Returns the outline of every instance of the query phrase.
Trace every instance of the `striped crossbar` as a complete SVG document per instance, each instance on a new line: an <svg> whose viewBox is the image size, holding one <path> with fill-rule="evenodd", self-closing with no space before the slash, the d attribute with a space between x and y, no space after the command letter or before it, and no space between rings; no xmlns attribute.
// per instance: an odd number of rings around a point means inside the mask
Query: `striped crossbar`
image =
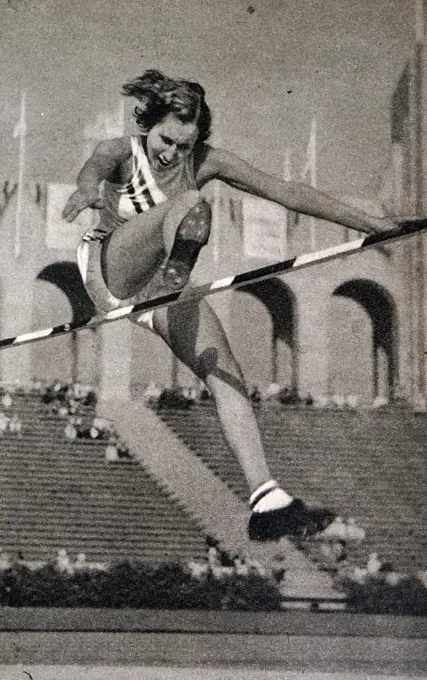
<svg viewBox="0 0 427 680"><path fill-rule="evenodd" d="M427 218L407 220L399 223L395 229L379 234L374 234L322 250L293 257L283 261L235 275L219 279L196 287L170 293L136 304L120 308L103 315L64 324L0 340L0 349L35 342L40 340L95 327L127 317L131 313L140 313L163 307L193 300L198 300L215 293L248 285L293 271L350 255L381 244L388 244L427 230Z"/></svg>

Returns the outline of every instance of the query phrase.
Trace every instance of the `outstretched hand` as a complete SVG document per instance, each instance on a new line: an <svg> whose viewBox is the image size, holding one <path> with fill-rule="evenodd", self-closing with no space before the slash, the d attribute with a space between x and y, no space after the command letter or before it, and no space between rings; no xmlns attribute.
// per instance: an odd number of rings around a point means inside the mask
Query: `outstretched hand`
<svg viewBox="0 0 427 680"><path fill-rule="evenodd" d="M395 230L398 228L398 224L397 220L395 221L388 217L384 217L380 218L371 218L371 227L370 234L380 234L391 230Z"/></svg>
<svg viewBox="0 0 427 680"><path fill-rule="evenodd" d="M69 198L62 212L62 218L71 223L79 214L79 213L88 208L97 209L104 209L105 203L98 193L94 194L86 194L77 189Z"/></svg>
<svg viewBox="0 0 427 680"><path fill-rule="evenodd" d="M420 232L427 231L427 218L414 216L405 217L401 216L393 218L393 221L389 218L375 218L376 225L375 223L367 239L371 241L370 236L372 236L374 240L372 242L387 240L389 236L398 236L412 235ZM383 238L378 239L374 237L383 234ZM394 232L394 234L390 234L390 232Z"/></svg>

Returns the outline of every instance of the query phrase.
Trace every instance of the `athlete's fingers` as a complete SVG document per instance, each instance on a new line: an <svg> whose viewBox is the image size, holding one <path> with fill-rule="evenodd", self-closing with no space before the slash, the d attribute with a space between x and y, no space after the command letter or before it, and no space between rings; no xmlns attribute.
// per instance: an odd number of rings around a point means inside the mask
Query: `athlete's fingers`
<svg viewBox="0 0 427 680"><path fill-rule="evenodd" d="M413 232L419 229L425 229L426 219L418 217L419 218L412 216L406 217L400 216L392 217L379 218L373 228L373 233L378 233L378 234L401 230Z"/></svg>
<svg viewBox="0 0 427 680"><path fill-rule="evenodd" d="M70 221L75 218L80 211L85 207L85 202L82 196L78 190L71 195L66 204L63 210L62 215L63 219L67 219Z"/></svg>
<svg viewBox="0 0 427 680"><path fill-rule="evenodd" d="M373 218L371 222L371 226L370 231L371 234L380 234L391 230L396 229L397 225L395 221L388 217L381 218Z"/></svg>
<svg viewBox="0 0 427 680"><path fill-rule="evenodd" d="M70 198L63 209L62 214L62 218L64 219L68 218L71 213L73 209L73 204Z"/></svg>
<svg viewBox="0 0 427 680"><path fill-rule="evenodd" d="M395 221L389 217L385 217L381 219L381 221L379 227L380 232L391 231L389 230L396 229L397 225Z"/></svg>
<svg viewBox="0 0 427 680"><path fill-rule="evenodd" d="M72 222L78 216L81 211L80 209L74 208L72 209L71 209L67 216L65 218L67 222Z"/></svg>
<svg viewBox="0 0 427 680"><path fill-rule="evenodd" d="M69 222L73 221L78 214L79 210L77 212L75 208L71 206L67 206L66 209L63 210L62 214L62 218Z"/></svg>
<svg viewBox="0 0 427 680"><path fill-rule="evenodd" d="M84 207L85 206L81 206L71 203L69 203L63 211L62 215L63 219L65 219L69 222L73 221L78 215Z"/></svg>
<svg viewBox="0 0 427 680"><path fill-rule="evenodd" d="M66 221L71 222L77 217L80 212L88 208L101 209L105 206L104 200L98 196L86 196L77 190L68 200L62 212L62 216Z"/></svg>

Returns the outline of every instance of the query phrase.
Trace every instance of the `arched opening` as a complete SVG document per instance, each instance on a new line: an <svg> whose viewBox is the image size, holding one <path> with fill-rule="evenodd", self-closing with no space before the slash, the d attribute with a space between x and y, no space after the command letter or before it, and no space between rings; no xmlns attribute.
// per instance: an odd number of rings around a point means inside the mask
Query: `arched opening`
<svg viewBox="0 0 427 680"><path fill-rule="evenodd" d="M298 356L296 344L297 329L294 294L280 279L271 279L237 289L233 295L232 314L232 345L249 383L259 385L274 382L290 387L296 391L298 387Z"/></svg>
<svg viewBox="0 0 427 680"><path fill-rule="evenodd" d="M77 322L92 317L95 313L95 308L84 287L77 265L74 262L64 261L54 263L47 266L38 274L37 279L49 282L57 286L67 297L70 303L72 311L72 321Z"/></svg>
<svg viewBox="0 0 427 680"><path fill-rule="evenodd" d="M394 389L398 380L397 344L396 333L396 311L394 303L387 290L378 284L368 280L356 279L344 283L334 291L331 306L331 317L329 342L330 388L331 393L345 394L354 393L363 397L374 398L379 396L393 399Z"/></svg>
<svg viewBox="0 0 427 680"><path fill-rule="evenodd" d="M92 317L95 313L95 308L85 289L77 265L73 262L63 261L48 265L38 274L35 289L34 312L35 326L40 327L60 324L66 321L78 322ZM33 363L39 377L78 380L92 383L96 381L97 329L89 329L80 332L38 343L33 346ZM45 282L53 284L54 288L44 285Z"/></svg>

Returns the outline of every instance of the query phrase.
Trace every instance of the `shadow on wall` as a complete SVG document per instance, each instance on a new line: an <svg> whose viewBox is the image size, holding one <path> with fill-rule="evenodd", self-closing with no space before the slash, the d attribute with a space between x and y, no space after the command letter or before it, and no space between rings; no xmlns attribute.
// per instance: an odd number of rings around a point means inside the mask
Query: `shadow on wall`
<svg viewBox="0 0 427 680"><path fill-rule="evenodd" d="M34 313L34 326L38 328L52 326L69 321L78 322L91 317L95 314L95 308L85 289L77 266L74 262L60 261L47 266L38 274L35 286ZM32 357L33 375L48 380L62 379L94 384L97 382L97 329L89 329L78 333L74 333L34 344L32 348Z"/></svg>
<svg viewBox="0 0 427 680"><path fill-rule="evenodd" d="M231 342L249 385L266 385L273 382L288 386L298 392L297 319L295 297L290 288L280 280L275 278L240 288L233 292Z"/></svg>
<svg viewBox="0 0 427 680"><path fill-rule="evenodd" d="M66 296L70 303L72 311L72 321L75 322L89 318L95 314L95 308L85 289L77 266L74 262L64 261L51 264L45 267L39 274L36 279L49 282L57 286Z"/></svg>
<svg viewBox="0 0 427 680"><path fill-rule="evenodd" d="M330 307L329 340L329 394L357 394L366 399L379 397L393 398L393 390L398 381L397 317L395 303L387 290L375 282L362 279L354 279L344 283L334 291Z"/></svg>

